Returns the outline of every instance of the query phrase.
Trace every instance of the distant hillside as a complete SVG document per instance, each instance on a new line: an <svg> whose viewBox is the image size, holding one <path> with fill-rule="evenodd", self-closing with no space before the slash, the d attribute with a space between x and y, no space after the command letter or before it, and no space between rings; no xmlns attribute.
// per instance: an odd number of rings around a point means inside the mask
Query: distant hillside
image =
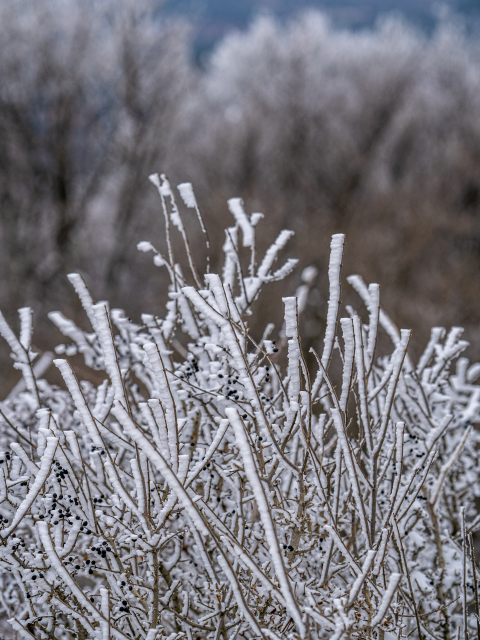
<svg viewBox="0 0 480 640"><path fill-rule="evenodd" d="M381 15L392 13L401 15L411 22L428 31L433 28L441 12L446 10L467 19L470 26L477 25L480 21L480 3L476 0L446 0L440 4L437 0L167 0L163 10L170 14L190 17L196 26L195 43L196 55L200 58L212 48L219 39L231 30L245 28L258 13L265 12L284 18L290 17L303 10L310 8L320 9L329 15L336 25L356 28L372 25Z"/></svg>

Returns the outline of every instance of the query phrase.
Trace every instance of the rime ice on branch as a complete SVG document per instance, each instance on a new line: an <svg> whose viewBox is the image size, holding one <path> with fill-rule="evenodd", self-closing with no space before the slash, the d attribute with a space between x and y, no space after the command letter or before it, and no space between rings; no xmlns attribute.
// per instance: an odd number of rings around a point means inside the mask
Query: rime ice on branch
<svg viewBox="0 0 480 640"><path fill-rule="evenodd" d="M417 368L407 354L410 332L397 329L380 305L378 284L365 285L358 275L348 279L366 303L366 325L352 309L347 317L340 317L343 235L333 236L329 269L330 291L323 348L315 370L309 371L301 345L298 320L316 272L306 271L297 297L284 297L285 325L278 342L269 338L275 329L269 324L260 343L249 332L245 319L265 284L285 277L296 264L289 259L279 269L274 265L292 233L284 230L260 260L256 254L256 234L261 214L248 215L240 198L228 202L235 224L226 230L222 276L207 272L202 278L191 252L182 214L166 176L155 176L167 229L168 255L162 255L148 242L139 243L140 251L153 251L155 264L169 271L171 282L165 318L143 313L141 326L104 302L94 304L80 275L69 275L83 305L92 330L83 330L56 311L49 316L70 343L57 347L57 353L82 354L87 366L106 373L98 386L80 379L65 358L54 361L65 382L64 390L49 384L36 370L30 309L21 309L19 339L0 314L0 330L24 379L0 406L0 617L21 638L169 639L302 638L451 638L477 628L473 604L478 607L471 536L480 526L475 505L480 493L477 431L473 427L479 420L480 387L474 383L480 369L459 356L467 345L458 329L435 329ZM208 246L207 231L190 183L178 185L183 202L193 211ZM377 356L377 335L383 329L392 340L391 355ZM181 255L173 234L178 231L185 255Z"/></svg>

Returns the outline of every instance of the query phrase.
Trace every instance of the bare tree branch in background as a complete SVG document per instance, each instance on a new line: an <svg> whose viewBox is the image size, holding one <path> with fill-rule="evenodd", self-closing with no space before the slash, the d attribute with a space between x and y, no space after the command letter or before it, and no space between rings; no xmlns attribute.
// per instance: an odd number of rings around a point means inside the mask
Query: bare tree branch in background
<svg viewBox="0 0 480 640"><path fill-rule="evenodd" d="M15 292L38 301L53 293L60 298L64 292L61 283L65 271L76 265L96 273L96 281L101 287L105 281L113 288L118 284L127 235L132 224L141 225L142 182L146 182L145 175L169 153L179 99L187 81L186 32L182 26L168 25L153 16L153 8L142 2L103 3L53 2L49 0L36 3L0 3L1 46L0 59L0 198L2 210L1 226L3 271L9 277L3 284L2 299ZM116 195L107 209L100 200L109 184ZM95 259L102 247L101 262Z"/></svg>

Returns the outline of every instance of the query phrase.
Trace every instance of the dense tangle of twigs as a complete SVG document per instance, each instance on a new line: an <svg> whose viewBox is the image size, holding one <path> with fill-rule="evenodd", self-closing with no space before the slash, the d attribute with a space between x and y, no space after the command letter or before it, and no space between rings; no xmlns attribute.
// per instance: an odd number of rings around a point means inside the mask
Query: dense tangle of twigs
<svg viewBox="0 0 480 640"><path fill-rule="evenodd" d="M32 317L30 309L20 309L21 330L18 338L0 315L0 332L7 342L23 379L0 407L0 612L5 630L18 638L179 639L384 638L448 639L477 633L478 600L472 534L480 524L475 501L480 492L477 431L480 389L475 383L480 367L459 356L466 346L457 327L448 333L437 327L417 365L407 355L409 331L398 331L380 306L378 284L365 285L359 275L347 278L366 304L366 323L351 309L339 320L343 235L332 236L329 272L330 290L324 346L311 375L301 349L298 322L314 272L306 269L297 296L283 298L286 322L274 341L270 324L259 342L250 335L246 321L264 284L286 277L296 263L291 259L275 271L274 263L291 234L284 230L260 261L255 254L255 234L260 214L247 215L239 198L228 202L236 224L226 231L224 273L200 275L191 254L181 212L166 177L151 176L159 191L165 216L167 252L164 256L146 241L138 249L155 253L155 264L170 271L171 283L165 319L143 314L140 326L103 302L94 304L80 275L69 275L93 328L86 332L57 312L49 316L70 342L57 348L57 353L82 354L87 366L107 374L99 386L77 378L68 360L54 359L67 387L60 389L42 378L49 354L37 359L31 345ZM190 184L178 186L187 209L195 210L208 245L208 237ZM171 237L174 227L182 236L189 276L183 276ZM391 356L376 356L377 333L384 330L394 343ZM337 385L332 380L330 362L337 357L343 369Z"/></svg>

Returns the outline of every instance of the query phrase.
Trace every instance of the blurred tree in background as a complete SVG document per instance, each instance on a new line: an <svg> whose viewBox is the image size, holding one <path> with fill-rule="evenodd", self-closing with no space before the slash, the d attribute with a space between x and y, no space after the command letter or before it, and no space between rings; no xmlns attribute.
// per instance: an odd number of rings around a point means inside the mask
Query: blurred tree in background
<svg viewBox="0 0 480 640"><path fill-rule="evenodd" d="M145 199L154 194L147 187L149 173L176 153L173 143L178 126L179 106L187 94L189 67L186 26L156 21L149 3L48 0L20 2L0 1L0 271L0 298L2 310L12 316L18 306L29 302L39 313L40 326L36 342L48 346L51 328L45 312L55 307L68 308L74 301L65 275L77 266L83 270L96 295L101 296L106 289L123 292L120 299L134 301L140 274L130 273L124 264L135 249L132 239L144 227L153 227L158 204L145 206Z"/></svg>
<svg viewBox="0 0 480 640"><path fill-rule="evenodd" d="M435 33L429 37L397 19L384 20L371 29L356 31L333 28L320 12L311 12L284 24L261 17L244 33L231 34L221 42L202 71L190 61L191 32L186 23L166 19L147 2L56 0L0 2L0 308L11 321L18 306L32 305L37 312L35 344L48 349L53 331L45 314L55 307L74 317L77 303L65 274L80 269L96 298L106 297L135 317L137 307L157 312L165 299L165 277L134 249L138 240L149 239L162 248L159 199L147 176L154 171L167 171L173 183L192 181L211 235L213 270L223 224L226 197L242 196L248 211L262 211L267 217L272 239L279 228L293 228L303 240L291 243L291 255L319 268L319 280L303 322L313 346L323 324L327 305L318 292L324 288L330 234L340 231L347 234L348 259L366 279L384 285L383 305L399 325L415 329L413 342L419 349L431 324L464 325L476 355L480 355L480 306L476 278L480 265L480 53L477 43L453 23L440 23ZM203 256L203 241L190 211L184 211L195 250ZM0 383L5 392L14 382L4 377ZM301 268L291 282L292 292L300 280Z"/></svg>
<svg viewBox="0 0 480 640"><path fill-rule="evenodd" d="M267 19L259 20L246 34L230 36L217 50L205 78L207 106L200 102L198 119L190 119L193 137L195 122L203 116L202 137L195 136L196 157L194 179L202 203L216 197L219 190L242 195L253 210L261 210L279 225L298 230L302 245L293 247L293 254L317 265L324 279L327 237L338 230L346 233L350 249L349 259L367 280L385 285L384 306L399 324L413 328L416 341L426 339L425 328L435 324L460 324L466 327L478 353L480 342L478 330L480 309L476 281L480 257L480 63L478 46L451 23L442 24L430 39L398 20L386 20L373 31L354 32L333 30L320 13L312 13L283 27ZM325 306L319 300L320 322ZM319 328L312 324L312 339Z"/></svg>

